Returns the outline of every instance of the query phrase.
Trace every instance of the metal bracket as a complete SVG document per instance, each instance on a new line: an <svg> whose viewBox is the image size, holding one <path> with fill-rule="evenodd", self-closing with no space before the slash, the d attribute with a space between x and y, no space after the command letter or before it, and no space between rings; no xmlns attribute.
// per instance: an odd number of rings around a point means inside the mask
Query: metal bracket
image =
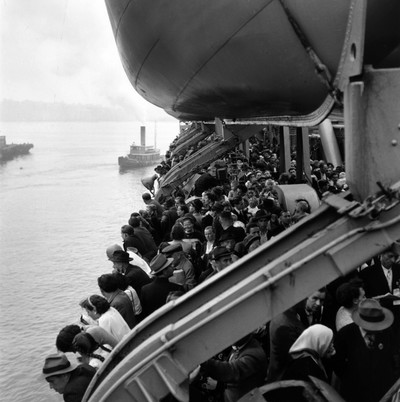
<svg viewBox="0 0 400 402"><path fill-rule="evenodd" d="M355 208L360 205L358 202L354 201L349 201L344 198L351 193L347 192L342 195L333 194L329 193L328 194L323 200L324 203L336 209L339 214L343 215L348 213Z"/></svg>
<svg viewBox="0 0 400 402"><path fill-rule="evenodd" d="M382 193L368 197L366 199L360 206L349 213L352 218L358 218L368 216L372 219L377 219L382 211L387 211L393 208L400 203L400 182L391 188L384 189L381 183L378 183L382 189Z"/></svg>

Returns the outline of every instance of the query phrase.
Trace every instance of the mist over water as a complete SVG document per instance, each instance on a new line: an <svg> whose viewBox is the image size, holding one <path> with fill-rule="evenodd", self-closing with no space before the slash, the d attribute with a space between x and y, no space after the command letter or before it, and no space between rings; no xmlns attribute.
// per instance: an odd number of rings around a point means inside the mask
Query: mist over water
<svg viewBox="0 0 400 402"><path fill-rule="evenodd" d="M140 178L155 174L152 166L120 173L117 156L126 155L132 142L140 143L140 125L147 125L147 146L154 143L154 131L157 131L157 146L164 154L171 142L179 132L178 122L158 123L150 122L146 124L133 122L113 123L0 123L0 135L6 135L8 143L30 142L34 144L31 154L0 164L0 393L2 402L34 402L62 401L62 397L54 392L41 377L41 371L46 354L56 352L55 339L61 328L76 321L81 313L78 301L91 294L98 293L97 277L113 269L105 254L106 247L115 243L121 244L120 227L126 223L131 213L144 207L140 196L146 190L140 182Z"/></svg>

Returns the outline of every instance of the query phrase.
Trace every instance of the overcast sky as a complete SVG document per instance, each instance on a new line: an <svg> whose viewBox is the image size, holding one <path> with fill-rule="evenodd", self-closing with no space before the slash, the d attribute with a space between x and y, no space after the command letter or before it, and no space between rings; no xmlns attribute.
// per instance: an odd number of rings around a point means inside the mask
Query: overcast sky
<svg viewBox="0 0 400 402"><path fill-rule="evenodd" d="M25 100L89 104L129 107L134 105L147 113L153 110L158 112L161 110L150 104L138 95L128 81L119 58L108 17L104 0L0 0L0 16L1 36L0 61L1 71L0 86L1 100L8 99L19 101Z"/></svg>

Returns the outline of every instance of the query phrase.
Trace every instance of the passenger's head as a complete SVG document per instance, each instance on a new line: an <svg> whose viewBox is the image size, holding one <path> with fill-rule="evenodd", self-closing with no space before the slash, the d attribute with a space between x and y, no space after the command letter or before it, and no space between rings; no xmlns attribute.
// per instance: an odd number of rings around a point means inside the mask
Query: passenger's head
<svg viewBox="0 0 400 402"><path fill-rule="evenodd" d="M147 202L151 201L151 197L150 193L143 193L142 196L142 201L143 199L144 203L149 203Z"/></svg>
<svg viewBox="0 0 400 402"><path fill-rule="evenodd" d="M118 250L114 251L110 259L113 263L113 267L115 271L119 272L123 272L132 260L132 257L129 256L129 253L121 249L122 250Z"/></svg>
<svg viewBox="0 0 400 402"><path fill-rule="evenodd" d="M129 223L130 226L134 228L137 227L139 227L141 222L140 218L136 216L131 216L128 223Z"/></svg>
<svg viewBox="0 0 400 402"><path fill-rule="evenodd" d="M222 211L219 218L222 226L224 230L232 225L233 225L233 220L232 215L231 213L227 211L223 211L223 213Z"/></svg>
<svg viewBox="0 0 400 402"><path fill-rule="evenodd" d="M194 225L196 221L196 219L190 214L186 214L188 215L185 215L182 221L182 225L184 229L186 235L189 235L193 233L194 231Z"/></svg>
<svg viewBox="0 0 400 402"><path fill-rule="evenodd" d="M172 264L175 260L172 258L167 258L164 254L160 253L155 256L150 262L151 274L160 277L168 278L172 276L173 275L174 267Z"/></svg>
<svg viewBox="0 0 400 402"><path fill-rule="evenodd" d="M176 208L177 208L182 205L186 205L185 202L185 200L183 196L176 196L174 200L174 204Z"/></svg>
<svg viewBox="0 0 400 402"><path fill-rule="evenodd" d="M244 247L247 253L249 253L254 250L260 246L260 236L257 234L252 234L254 235L250 235L246 236L243 242Z"/></svg>
<svg viewBox="0 0 400 402"><path fill-rule="evenodd" d="M301 213L309 213L311 212L311 208L309 202L305 199L297 199L296 202L295 207L295 211Z"/></svg>
<svg viewBox="0 0 400 402"><path fill-rule="evenodd" d="M230 251L225 247L221 246L217 246L211 251L210 256L210 262L214 270L218 271L218 272L230 265L232 262L232 255Z"/></svg>
<svg viewBox="0 0 400 402"><path fill-rule="evenodd" d="M292 216L290 212L288 211L281 211L280 218L279 218L281 222L284 226L289 226L292 222Z"/></svg>
<svg viewBox="0 0 400 402"><path fill-rule="evenodd" d="M118 250L121 251L122 251L122 247L117 244L110 245L112 246L107 247L106 252L107 258L110 260L112 260L113 253Z"/></svg>
<svg viewBox="0 0 400 402"><path fill-rule="evenodd" d="M178 217L182 218L185 214L189 213L189 209L187 205L178 205L177 208L177 213Z"/></svg>
<svg viewBox="0 0 400 402"><path fill-rule="evenodd" d="M207 241L209 242L213 242L215 239L215 234L214 230L212 226L207 226L204 230L204 235Z"/></svg>
<svg viewBox="0 0 400 402"><path fill-rule="evenodd" d="M109 302L102 296L96 295L92 295L87 298L81 301L79 304L82 308L86 310L88 316L94 320L96 320L103 314L109 310L110 306Z"/></svg>
<svg viewBox="0 0 400 402"><path fill-rule="evenodd" d="M367 332L373 332L371 333L382 331L390 327L393 323L394 319L394 315L389 309L382 307L378 300L366 298L360 302L357 309L353 311L352 316L353 321L360 327Z"/></svg>
<svg viewBox="0 0 400 402"><path fill-rule="evenodd" d="M291 347L289 351L290 354L294 354L302 352L307 350L311 350L317 353L320 358L325 357L329 357L335 353L333 346L333 331L329 328L323 325L319 324L315 324L305 329L295 342Z"/></svg>
<svg viewBox="0 0 400 402"><path fill-rule="evenodd" d="M71 373L73 371L77 368L77 363L70 363L67 357L62 353L55 353L57 354L52 354L46 357L44 365L42 372L44 377L49 384L50 388L60 394L64 394L67 385L70 379Z"/></svg>
<svg viewBox="0 0 400 402"><path fill-rule="evenodd" d="M345 283L339 286L336 292L336 299L339 305L343 306L348 309L353 308L359 304L359 302L365 299L365 292L363 288L363 284L361 280L356 280L356 279Z"/></svg>
<svg viewBox="0 0 400 402"><path fill-rule="evenodd" d="M306 300L305 308L307 312L313 313L317 313L315 312L320 311L324 303L326 294L326 288L322 288L312 293Z"/></svg>
<svg viewBox="0 0 400 402"><path fill-rule="evenodd" d="M119 288L119 281L115 275L116 274L104 274L99 277L98 278L98 285L102 293L112 293L118 290Z"/></svg>
<svg viewBox="0 0 400 402"><path fill-rule="evenodd" d="M246 233L251 234L258 234L260 233L260 229L258 225L259 224L252 222L254 223L249 223L246 227Z"/></svg>
<svg viewBox="0 0 400 402"><path fill-rule="evenodd" d="M216 197L215 194L210 191L208 191L202 193L202 201L204 206L207 207L211 207L214 202L216 201Z"/></svg>
<svg viewBox="0 0 400 402"><path fill-rule="evenodd" d="M77 325L68 325L61 329L56 339L56 348L63 353L72 352L74 351L72 346L73 340L77 334L81 333L81 328Z"/></svg>
<svg viewBox="0 0 400 402"><path fill-rule="evenodd" d="M393 250L394 249L390 248L386 250L380 255L380 261L383 267L390 269L396 260L397 255L396 254Z"/></svg>
<svg viewBox="0 0 400 402"><path fill-rule="evenodd" d="M184 239L185 235L185 231L181 224L176 224L172 227L171 232L171 239L174 240L180 240Z"/></svg>
<svg viewBox="0 0 400 402"><path fill-rule="evenodd" d="M203 204L201 200L199 199L195 199L188 203L189 208L189 212L192 213L197 212L195 213L200 213L203 207Z"/></svg>
<svg viewBox="0 0 400 402"><path fill-rule="evenodd" d="M255 215L255 220L256 220L258 225L261 230L266 230L269 218L269 217L267 213L264 209L261 209L257 211Z"/></svg>
<svg viewBox="0 0 400 402"><path fill-rule="evenodd" d="M99 346L92 336L91 335L87 333L81 332L74 337L73 341L72 346L74 350L82 355L89 355L93 353Z"/></svg>
<svg viewBox="0 0 400 402"><path fill-rule="evenodd" d="M135 235L134 234L134 228L132 226L128 225L123 225L121 228L121 236L124 241L127 237Z"/></svg>
<svg viewBox="0 0 400 402"><path fill-rule="evenodd" d="M236 241L234 236L232 232L225 232L219 237L218 241L220 245L226 247L226 248L229 252L233 252L236 244Z"/></svg>

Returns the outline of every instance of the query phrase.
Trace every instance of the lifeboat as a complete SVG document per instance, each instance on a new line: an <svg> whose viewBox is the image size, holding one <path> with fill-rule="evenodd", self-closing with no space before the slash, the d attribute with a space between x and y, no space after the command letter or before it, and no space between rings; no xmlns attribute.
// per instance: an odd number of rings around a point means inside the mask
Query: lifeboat
<svg viewBox="0 0 400 402"><path fill-rule="evenodd" d="M135 90L144 98L180 120L206 121L218 117L226 119L263 118L300 120L318 116L320 121L335 104L332 94L337 76L340 72L343 49L347 39L349 27L354 19L354 1L345 0L258 0L233 2L228 0L201 1L161 0L150 2L146 0L105 0L116 42L126 74ZM396 0L369 0L365 35L364 64L380 65L400 45L399 19L400 13L400 2Z"/></svg>

